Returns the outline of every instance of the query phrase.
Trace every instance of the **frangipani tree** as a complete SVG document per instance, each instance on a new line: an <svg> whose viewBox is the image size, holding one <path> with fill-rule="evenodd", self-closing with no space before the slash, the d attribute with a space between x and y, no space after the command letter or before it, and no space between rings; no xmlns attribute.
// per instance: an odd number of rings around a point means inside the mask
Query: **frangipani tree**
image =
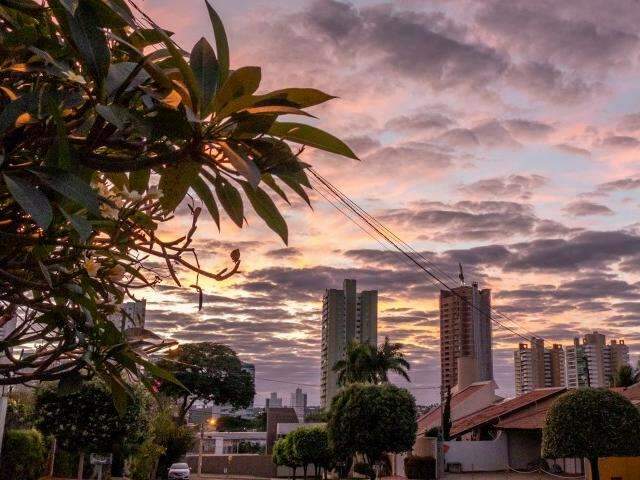
<svg viewBox="0 0 640 480"><path fill-rule="evenodd" d="M198 197L218 226L223 211L239 228L244 225L246 197L254 211L287 243L288 228L272 198L275 194L288 202L286 187L309 202L305 188L311 188L298 152L307 145L350 158L357 158L343 142L321 130L305 124L277 121L281 115L311 116L305 109L334 98L318 90L291 88L257 94L262 76L258 67L231 68L228 45L222 22L210 5L206 4L215 35L215 50L204 37L187 53L171 39L171 33L159 27L130 0L0 0L0 289L0 326L18 317L17 325L0 344L0 349L9 361L0 364L0 386L35 380L63 380L68 383L98 373L120 394L124 390L123 371L140 377L140 364L153 376L164 376L122 337L107 318L126 297L133 297L136 290L156 285L163 273L151 267L160 259L175 283L180 284L176 267L220 281L236 273L241 259L238 250L231 252L230 266L214 273L200 267L192 242L201 209L191 200L192 227L179 238L170 241L155 234L187 196ZM20 355L25 346L37 345L33 353Z"/></svg>

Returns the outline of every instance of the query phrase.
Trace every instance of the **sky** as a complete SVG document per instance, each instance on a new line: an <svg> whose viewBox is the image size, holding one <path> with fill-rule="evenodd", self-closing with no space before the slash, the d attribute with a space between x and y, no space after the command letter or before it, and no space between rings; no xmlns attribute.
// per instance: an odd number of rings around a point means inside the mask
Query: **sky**
<svg viewBox="0 0 640 480"><path fill-rule="evenodd" d="M640 3L634 0L576 0L571 2L510 0L462 1L217 0L212 3L224 20L230 40L232 68L249 65L262 66L262 92L285 87L314 87L339 97L311 111L319 118L310 122L346 140L362 161L306 151L302 158L442 269L455 275L460 261L468 278L491 290L494 307L514 320L508 324L519 332L533 332L550 343L569 344L574 337L596 329L611 338L625 338L635 359L640 339L640 224L637 219L640 184L640 37ZM278 202L291 230L287 247L250 212L243 230L224 220L220 233L209 217L200 221L196 241L201 263L212 271L229 265L228 254L234 248L241 249L242 271L224 283L199 279L205 293L203 310L198 312L196 291L166 282L148 294L147 326L158 333L182 341L213 341L227 344L256 366L257 406L272 390L287 398L296 385L269 382L270 378L302 384L311 404L319 404L321 303L325 288L339 288L343 278L356 278L360 289L379 289L379 337L401 342L412 367L409 387L421 405L437 401L439 380L438 290L419 270L404 263L354 226L315 192L310 192L313 210L301 201ZM144 0L139 3L188 50L202 35L214 43L204 4L199 0ZM521 339L495 325L493 336L494 374L503 396L514 394L513 350ZM166 229L176 235L188 228L189 217L182 212ZM184 286L195 278L184 272Z"/></svg>

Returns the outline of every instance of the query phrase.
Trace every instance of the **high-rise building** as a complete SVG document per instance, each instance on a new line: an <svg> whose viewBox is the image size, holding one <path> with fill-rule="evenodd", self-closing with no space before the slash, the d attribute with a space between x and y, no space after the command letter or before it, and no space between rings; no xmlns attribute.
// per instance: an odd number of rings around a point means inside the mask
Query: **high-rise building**
<svg viewBox="0 0 640 480"><path fill-rule="evenodd" d="M452 388L460 383L462 387L478 381L493 380L492 346L491 342L492 334L490 313L491 305L491 289L478 290L478 284L474 282L471 286L464 285L453 289L453 291L445 290L440 291L440 337L441 359L441 381L444 388Z"/></svg>
<svg viewBox="0 0 640 480"><path fill-rule="evenodd" d="M531 338L531 347L524 343L520 344L518 350L514 350L514 361L516 394L518 396L539 388L552 387L559 387L565 385L565 358L564 351L561 345L555 343L552 348L544 348L544 339L536 338Z"/></svg>
<svg viewBox="0 0 640 480"><path fill-rule="evenodd" d="M623 340L612 340L607 346L605 335L595 331L584 336L582 342L578 338L574 338L574 344L566 349L566 366L567 384L568 388L593 387L607 387L611 385L613 377L620 366L629 364L629 351Z"/></svg>
<svg viewBox="0 0 640 480"><path fill-rule="evenodd" d="M322 323L321 366L321 407L326 407L338 391L337 374L333 370L335 363L343 358L347 343L352 340L377 346L377 306L378 294L377 290L357 292L356 280L344 279L342 290L334 289L326 289L323 299Z"/></svg>
<svg viewBox="0 0 640 480"><path fill-rule="evenodd" d="M300 422L304 422L304 418L307 405L307 394L303 392L301 388L296 388L296 391L290 394L290 405L294 410Z"/></svg>
<svg viewBox="0 0 640 480"><path fill-rule="evenodd" d="M265 407L268 408L281 408L282 406L282 398L277 396L277 392L270 392L270 397L266 399L265 403Z"/></svg>

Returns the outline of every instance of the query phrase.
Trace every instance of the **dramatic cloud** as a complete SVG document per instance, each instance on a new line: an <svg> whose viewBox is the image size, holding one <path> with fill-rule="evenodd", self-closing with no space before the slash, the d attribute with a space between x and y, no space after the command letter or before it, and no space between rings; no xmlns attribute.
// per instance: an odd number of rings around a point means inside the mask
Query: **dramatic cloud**
<svg viewBox="0 0 640 480"><path fill-rule="evenodd" d="M539 175L532 174L530 175L512 175L505 177L496 177L480 180L460 187L460 190L472 197L479 196L506 198L519 198L525 200L529 199L532 195L533 191L545 185L549 181L546 177Z"/></svg>
<svg viewBox="0 0 640 480"><path fill-rule="evenodd" d="M568 214L577 217L600 215L613 215L614 213L610 208L604 205L582 200L581 200L570 203L563 210Z"/></svg>

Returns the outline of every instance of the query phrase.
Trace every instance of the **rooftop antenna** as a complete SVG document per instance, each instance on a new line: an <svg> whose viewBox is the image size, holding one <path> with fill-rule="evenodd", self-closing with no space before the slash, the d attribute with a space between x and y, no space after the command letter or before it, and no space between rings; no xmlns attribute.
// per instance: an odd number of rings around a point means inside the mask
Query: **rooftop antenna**
<svg viewBox="0 0 640 480"><path fill-rule="evenodd" d="M461 284L461 286L464 286L465 284L463 269L462 265L463 264L459 263L459 277Z"/></svg>

